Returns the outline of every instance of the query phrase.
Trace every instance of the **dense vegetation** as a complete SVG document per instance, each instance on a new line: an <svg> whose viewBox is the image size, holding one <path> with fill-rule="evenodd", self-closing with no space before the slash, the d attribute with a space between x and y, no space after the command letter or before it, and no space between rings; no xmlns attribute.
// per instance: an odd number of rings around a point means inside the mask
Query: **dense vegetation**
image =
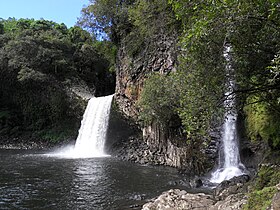
<svg viewBox="0 0 280 210"><path fill-rule="evenodd" d="M21 135L26 132L32 132L34 137L40 137L51 140L60 140L71 135L77 131L80 117L79 102L76 97L71 94L70 88L73 86L89 87L96 95L106 94L114 92L114 72L110 72L114 66L115 51L110 42L106 41L103 42L97 41L87 32L76 26L69 29L63 24L58 24L48 20L18 19L11 18L7 20L0 19L0 134L14 136Z"/></svg>
<svg viewBox="0 0 280 210"><path fill-rule="evenodd" d="M207 147L209 131L222 123L224 114L233 110L225 110L224 104L227 98L226 91L226 85L230 80L234 80L236 84L228 95L236 97L238 117L244 122L247 138L253 143L265 145L269 148L263 156L263 160L271 164L261 166L254 181L254 185L248 193L248 202L243 209L266 209L271 203L271 199L277 190L275 185L279 183L279 160L280 138L280 5L278 0L254 0L243 1L225 0L221 1L197 0L90 0L92 4L83 10L83 15L80 22L83 26L91 29L95 33L113 41L119 47L124 47L132 59L139 58L147 47L152 47L154 42L163 34L171 37L178 34L178 63L176 72L170 72L163 74L152 72L146 78L140 99L137 104L140 110L139 119L145 125L157 122L165 132L174 125L174 121L180 121L181 125L179 132L190 149L189 160L194 164L206 166L207 162L203 160L205 147ZM224 54L225 48L230 46L230 59L226 60ZM228 64L235 70L231 74L226 71Z"/></svg>
<svg viewBox="0 0 280 210"><path fill-rule="evenodd" d="M114 88L114 78L115 57L118 49L123 46L132 60L144 52L144 48L152 48L160 35L176 36L178 47L176 72L168 71L165 75L158 72L149 72L146 77L138 104L140 112L139 120L144 126L156 122L164 131L175 125L174 121L179 121L179 132L190 149L189 154L193 160L203 164L203 150L208 144L210 130L222 122L224 114L233 110L224 110L224 103L227 99L225 85L231 78L236 84L229 95L234 95L237 100L237 112L244 122L248 138L251 142L267 144L271 150L267 152L266 157L279 157L280 142L280 5L278 0L252 0L244 1L225 0L219 1L199 0L90 0L91 4L83 9L79 25L91 32L91 34L76 26L68 29L65 25L43 20L11 19L0 21L0 134L13 135L28 131L47 139L56 140L77 131L77 123L79 102L68 91L73 83L83 82L98 94L111 93ZM246 209L258 209L267 207L275 190L275 184L279 183L279 170L268 166L263 166L258 173L256 184L250 193ZM225 61L224 52L226 46L231 46L230 55L232 59ZM229 63L234 70L232 75L224 70Z"/></svg>
<svg viewBox="0 0 280 210"><path fill-rule="evenodd" d="M274 195L277 191L276 185L280 182L280 173L279 169L276 165L272 166L268 165L262 165L259 170L256 178L255 183L250 191L249 190L248 197L248 201L246 205L244 207L245 210L252 210L267 209L271 205L271 201ZM277 160L272 161L276 163L280 160L279 159Z"/></svg>
<svg viewBox="0 0 280 210"><path fill-rule="evenodd" d="M178 72L167 75L153 75L146 81L139 104L142 111L141 119L147 122L157 121L165 127L174 116L179 116L182 122L184 130L188 138L200 138L208 133L214 119L218 122L224 112L223 102L226 98L224 94L225 86L229 76L234 78L237 84L232 93L238 98L238 109L246 118L248 135L253 140L259 136L268 142L274 148L279 148L279 141L280 109L279 100L279 66L280 12L279 4L276 0L258 1L204 1L158 0L148 1L128 0L124 1L112 0L97 0L83 10L83 16L80 21L82 25L90 28L98 34L104 34L118 45L122 41L126 42L126 46L132 57L136 53L141 51L141 47L153 42L157 35L162 33L171 34L176 31L179 35L180 56L178 56ZM223 53L225 46L231 44L231 53L232 59L231 64L235 70L234 76L226 74L225 68L226 62Z"/></svg>
<svg viewBox="0 0 280 210"><path fill-rule="evenodd" d="M108 69L113 69L116 50L122 44L132 59L138 54L142 52L144 47L152 46L161 34L178 36L178 60L177 71L166 74L151 73L146 80L138 104L141 111L139 120L146 124L157 122L164 128L168 128L174 119L181 121L181 129L185 140L190 143L205 142L211 128L221 122L224 112L229 110L224 110L225 92L225 85L229 77L234 78L236 85L231 94L237 98L238 104L237 110L246 123L246 129L249 139L256 142L264 140L274 150L278 150L280 146L279 130L280 126L279 81L280 49L280 9L279 4L276 0L256 1L245 1L157 0L90 0L91 4L83 9L79 24L90 31L101 41L93 41L89 34L78 27L67 29L64 25L42 20L2 20L0 25L1 91L1 115L1 123L7 127L7 118L12 122L9 116L16 116L21 118L21 122L32 127L40 128L46 125L53 125L66 116L63 106L67 97L58 97L60 88L52 85L42 86L43 83L49 84L52 79L67 83L71 77L80 78L86 82L90 87L96 86L97 94L107 91L100 81L111 81ZM227 63L223 55L225 46L231 46L230 54L232 58L230 63L234 69L234 75L227 74L225 70ZM40 90L45 93L38 98L28 94L32 90ZM39 99L51 92L57 92L51 95L51 100ZM6 107L14 107L13 112L19 110L20 114L13 115ZM32 111L32 106L46 111ZM198 143L198 147L207 145ZM29 100L22 100L25 96ZM56 106L50 104L61 104Z"/></svg>

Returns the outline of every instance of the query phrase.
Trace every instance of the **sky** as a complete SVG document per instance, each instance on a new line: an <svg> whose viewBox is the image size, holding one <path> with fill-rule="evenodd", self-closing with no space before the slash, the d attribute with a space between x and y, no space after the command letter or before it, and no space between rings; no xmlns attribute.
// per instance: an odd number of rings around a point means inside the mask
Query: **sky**
<svg viewBox="0 0 280 210"><path fill-rule="evenodd" d="M33 18L37 20L42 18L46 20L51 20L58 23L64 23L68 28L74 26L77 21L77 19L80 15L81 9L89 4L89 0L0 0L0 18L7 19L10 17L13 17L17 19L24 18L29 18L29 19Z"/></svg>

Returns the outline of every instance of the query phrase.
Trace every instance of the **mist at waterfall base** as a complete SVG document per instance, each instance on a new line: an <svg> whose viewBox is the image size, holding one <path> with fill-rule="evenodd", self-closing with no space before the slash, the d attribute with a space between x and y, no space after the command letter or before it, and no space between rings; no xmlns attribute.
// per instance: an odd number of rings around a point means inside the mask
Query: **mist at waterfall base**
<svg viewBox="0 0 280 210"><path fill-rule="evenodd" d="M211 174L210 182L215 183L220 183L225 180L228 180L236 176L243 175L245 170L245 166L241 163L238 145L237 121L236 100L235 95L231 93L234 91L235 85L234 74L234 70L231 64L231 54L230 56L231 46L226 44L224 51L224 57L226 61L226 68L227 76L228 80L226 85L227 91L225 94L226 99L224 102L224 107L226 111L225 118L222 131L222 143L220 148L219 163L217 170Z"/></svg>
<svg viewBox="0 0 280 210"><path fill-rule="evenodd" d="M219 165L217 170L212 173L212 178L211 176L210 182L215 183L220 183L225 180L228 180L236 176L240 176L244 174L244 169L245 169L244 165L240 162L240 157L239 153L238 144L236 125L236 115L234 114L228 114L223 126L222 143L222 144L219 161Z"/></svg>
<svg viewBox="0 0 280 210"><path fill-rule="evenodd" d="M89 100L85 111L83 117L79 131L79 134L76 140L75 146L67 146L47 155L52 156L56 156L64 158L87 158L106 157L110 156L104 152L104 147L106 139L107 130L110 113L111 103L113 98L113 94L108 96L98 97L94 97Z"/></svg>

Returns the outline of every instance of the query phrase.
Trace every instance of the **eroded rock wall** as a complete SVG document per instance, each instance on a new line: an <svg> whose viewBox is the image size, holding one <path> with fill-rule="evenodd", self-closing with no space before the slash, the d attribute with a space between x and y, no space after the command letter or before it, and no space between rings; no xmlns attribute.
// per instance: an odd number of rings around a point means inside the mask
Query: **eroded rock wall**
<svg viewBox="0 0 280 210"><path fill-rule="evenodd" d="M133 55L129 53L129 46L124 40L120 44L117 60L116 89L116 93L115 98L120 110L126 117L131 118L137 123L138 122L139 110L137 103L141 94L145 80L151 73L158 72L161 74L168 74L176 70L177 55L180 53L177 44L177 33L164 34L163 33L155 35L149 42L146 41L142 46L140 51ZM199 166L195 166L192 160L186 159L189 154L189 149L183 144L177 144L169 128L162 128L157 123L153 123L150 125L145 127L138 124L140 129L142 132L142 142L133 140L130 146L127 143L124 147L127 149L128 153L124 159L131 160L142 163L152 163L166 165L191 170L203 172L203 169Z"/></svg>
<svg viewBox="0 0 280 210"><path fill-rule="evenodd" d="M116 100L118 104L121 111L127 116L132 118L136 120L138 116L139 111L136 106L136 104L140 96L143 86L145 79L153 72L159 72L165 74L176 70L175 67L177 52L177 37L176 33L171 35L167 35L161 34L156 36L147 43L143 43L142 51L136 54L138 55L130 55L127 44L124 40L120 45L117 58L116 90Z"/></svg>
<svg viewBox="0 0 280 210"><path fill-rule="evenodd" d="M170 35L160 34L155 36L150 42L145 44L140 52L133 56L129 55L128 47L125 42L121 43L118 53L118 63L116 89L116 100L121 111L128 117L133 119L137 122L139 111L137 105L145 80L152 72L158 72L162 74L166 74L177 70L175 66L177 57L177 34L175 33ZM184 147L178 147L173 144L168 137L168 133L163 130L156 124L145 127L140 127L143 133L143 142L147 146L141 146L139 150L146 150L138 153L131 153L131 159L143 159L138 156L146 156L142 162L152 162L177 167L182 167L183 162L186 152Z"/></svg>

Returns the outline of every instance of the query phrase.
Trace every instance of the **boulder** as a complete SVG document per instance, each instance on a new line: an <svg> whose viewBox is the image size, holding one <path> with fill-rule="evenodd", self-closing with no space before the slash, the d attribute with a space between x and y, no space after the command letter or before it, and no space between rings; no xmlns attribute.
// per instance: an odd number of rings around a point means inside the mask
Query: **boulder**
<svg viewBox="0 0 280 210"><path fill-rule="evenodd" d="M202 193L192 194L188 193L184 190L172 189L163 193L157 198L150 202L143 205L142 210L240 210L246 202L246 196L242 193L230 195L223 200L217 202L213 197L213 196Z"/></svg>
<svg viewBox="0 0 280 210"><path fill-rule="evenodd" d="M172 189L166 192L165 192L153 201L150 202L144 205L142 209L145 210L187 210L185 209L192 210L208 210L214 203L214 201L212 197L203 193L193 194L188 193L184 190L174 189Z"/></svg>
<svg viewBox="0 0 280 210"><path fill-rule="evenodd" d="M223 200L219 201L214 205L209 208L209 210L241 210L243 205L247 202L245 195L242 193L237 193L239 194L234 194L230 195Z"/></svg>
<svg viewBox="0 0 280 210"><path fill-rule="evenodd" d="M241 193L246 191L244 184L248 182L250 179L251 178L247 175L240 175L242 176L234 177L230 180L226 180L219 184L214 191L214 195L217 200L223 200L230 195L233 194Z"/></svg>

